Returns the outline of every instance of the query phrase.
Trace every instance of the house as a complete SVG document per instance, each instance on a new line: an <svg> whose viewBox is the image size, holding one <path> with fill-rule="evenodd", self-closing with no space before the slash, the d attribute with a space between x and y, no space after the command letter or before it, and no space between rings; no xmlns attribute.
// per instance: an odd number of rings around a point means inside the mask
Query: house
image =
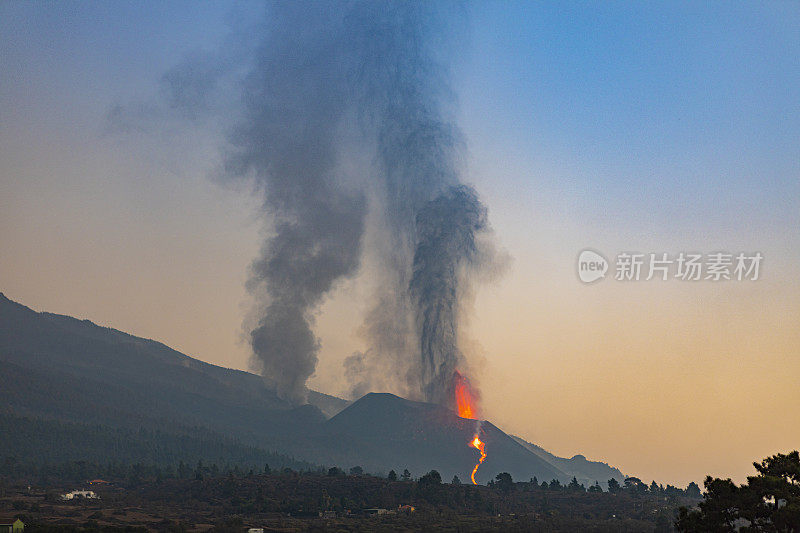
<svg viewBox="0 0 800 533"><path fill-rule="evenodd" d="M86 490L75 490L62 495L61 494L61 499L66 501L69 500L84 498L85 499L99 499L99 497L94 491Z"/></svg>
<svg viewBox="0 0 800 533"><path fill-rule="evenodd" d="M370 508L368 509L363 509L362 513L366 515L382 515L387 514L390 512L386 509L380 508Z"/></svg>
<svg viewBox="0 0 800 533"><path fill-rule="evenodd" d="M0 519L0 533L18 533L24 531L25 524L21 520L17 518L16 520L6 519Z"/></svg>

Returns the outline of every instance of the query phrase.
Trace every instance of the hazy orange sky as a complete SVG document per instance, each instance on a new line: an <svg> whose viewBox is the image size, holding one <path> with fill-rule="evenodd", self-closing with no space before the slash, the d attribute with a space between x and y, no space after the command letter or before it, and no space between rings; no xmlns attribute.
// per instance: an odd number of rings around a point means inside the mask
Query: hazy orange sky
<svg viewBox="0 0 800 533"><path fill-rule="evenodd" d="M800 66L800 11L792 4L738 5L722 17L711 7L649 8L599 4L556 12L548 7L490 3L474 9L469 51L453 69L461 123L469 148L467 182L475 186L487 206L496 238L510 258L504 273L479 287L464 338L483 397L483 415L499 426L564 457L579 453L650 481L685 485L709 474L742 480L763 456L800 448ZM108 111L116 102L148 98L161 74L191 49L217 46L225 36L228 5L147 4L148 17L133 6L4 4L0 4L0 151L0 291L31 308L75 316L163 342L193 357L232 368L248 369L249 348L242 341L241 322L250 303L243 285L263 237L256 200L247 189L218 184L218 125L211 122L189 130L174 124L109 136L103 129ZM657 281L580 283L574 270L578 253L588 246L612 258L619 252L762 252L764 260L759 281ZM311 387L333 394L345 394L342 360L365 345L357 333L368 305L368 268L356 278L341 284L316 317L322 347Z"/></svg>

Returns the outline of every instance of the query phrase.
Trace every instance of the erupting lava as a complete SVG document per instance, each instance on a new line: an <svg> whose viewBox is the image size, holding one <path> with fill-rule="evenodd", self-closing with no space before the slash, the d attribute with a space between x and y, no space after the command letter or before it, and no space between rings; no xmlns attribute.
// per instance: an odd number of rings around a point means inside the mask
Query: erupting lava
<svg viewBox="0 0 800 533"><path fill-rule="evenodd" d="M457 371L454 373L454 384L455 400L459 416L463 418L473 419L478 415L476 395L470 386L469 381ZM475 475L479 467L486 458L485 447L485 443L479 439L480 422L476 420L476 430L473 440L468 443L469 446L473 447L481 453L480 457L471 474L471 482L476 485Z"/></svg>
<svg viewBox="0 0 800 533"><path fill-rule="evenodd" d="M479 461L475 466L471 474L471 480L473 484L478 485L475 479L475 475L479 467L486 458L485 447L485 443L480 440L477 432L473 439L470 444L470 445L475 448L479 451L481 455Z"/></svg>
<svg viewBox="0 0 800 533"><path fill-rule="evenodd" d="M477 408L475 396L467 379L461 375L457 370L454 375L454 382L455 398L458 414L462 418L474 419L477 415Z"/></svg>

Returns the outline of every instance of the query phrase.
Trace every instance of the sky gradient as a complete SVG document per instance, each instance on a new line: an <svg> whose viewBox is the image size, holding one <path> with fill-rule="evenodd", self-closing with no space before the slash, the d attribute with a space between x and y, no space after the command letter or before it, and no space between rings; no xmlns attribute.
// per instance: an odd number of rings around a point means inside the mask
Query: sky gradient
<svg viewBox="0 0 800 533"><path fill-rule="evenodd" d="M743 480L755 459L800 447L800 88L800 6L795 3L603 3L548 4L491 2L471 5L465 43L451 72L459 119L469 149L466 180L482 194L496 237L509 257L505 269L478 289L466 336L482 391L485 418L564 457L580 453L650 481L685 485L708 474ZM230 40L230 32L261 12L259 4L187 3L4 3L0 8L0 291L35 309L72 315L160 341L207 362L247 370L249 351L240 329L249 301L243 285L263 235L255 199L246 186L222 185L218 179L222 125L214 121L150 123L161 75L187 55L214 50ZM761 252L765 257L758 282L603 281L584 286L574 272L577 254L588 246L611 258L620 252ZM368 303L366 273L340 285L319 313L320 363L309 385L327 393L344 394L342 360L363 346L358 331ZM125 132L110 131L108 115L117 104L140 107L142 121Z"/></svg>

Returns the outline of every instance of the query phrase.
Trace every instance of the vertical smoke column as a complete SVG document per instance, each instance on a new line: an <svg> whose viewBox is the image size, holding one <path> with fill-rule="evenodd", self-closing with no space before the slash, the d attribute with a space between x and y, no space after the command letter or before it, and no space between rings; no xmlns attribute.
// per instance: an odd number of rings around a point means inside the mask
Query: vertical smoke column
<svg viewBox="0 0 800 533"><path fill-rule="evenodd" d="M305 400L305 382L315 369L319 343L312 330L313 313L337 281L353 274L359 263L366 205L363 195L347 192L336 179L338 141L343 115L352 96L347 83L341 48L343 41L340 7L334 3L309 4L281 2L271 4L267 16L266 37L257 50L254 65L244 84L245 116L230 138L235 150L227 160L227 168L233 175L252 176L264 194L264 210L275 224L252 268L248 289L257 297L256 324L250 335L255 365L284 398L297 402Z"/></svg>
<svg viewBox="0 0 800 533"><path fill-rule="evenodd" d="M486 228L486 211L471 188L461 185L452 187L426 205L417 215L417 244L413 264L413 274L410 287L415 308L421 355L423 392L428 401L446 404L453 404L457 365L463 360L457 344L460 284L468 281L470 267L474 267L480 256L475 237L476 233Z"/></svg>
<svg viewBox="0 0 800 533"><path fill-rule="evenodd" d="M381 255L385 277L364 326L372 348L365 354L357 354L348 361L348 372L359 368L373 387L397 387L398 373L409 387L402 393L444 403L450 377L460 356L456 346L459 268L475 259L473 233L483 227L485 215L473 191L458 185L462 147L460 130L446 114L453 99L446 64L448 52L453 50L451 26L462 18L457 5L428 2L361 3L350 20L355 23L359 56L364 58L357 71L361 93L360 108L374 132L381 189L381 205L387 230ZM390 380L382 382L388 362L392 370ZM367 390L356 388L358 395Z"/></svg>

